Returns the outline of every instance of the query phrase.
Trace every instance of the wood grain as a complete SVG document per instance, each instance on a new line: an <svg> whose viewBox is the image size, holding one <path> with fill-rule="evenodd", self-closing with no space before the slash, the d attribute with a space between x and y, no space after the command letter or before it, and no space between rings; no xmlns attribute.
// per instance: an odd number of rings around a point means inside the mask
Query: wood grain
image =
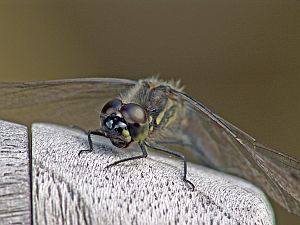
<svg viewBox="0 0 300 225"><path fill-rule="evenodd" d="M198 165L188 164L188 177L196 186L195 191L191 191L182 180L182 165L179 161L156 154L154 150L149 150L148 158L125 163L105 170L105 166L118 159L134 155L141 154L135 146L129 149L118 149L112 146L106 138L92 137L95 148L94 152L78 156L79 150L88 148L87 137L82 131L60 126L48 124L34 124L32 128L33 160L33 194L34 220L35 224L186 224L274 224L273 211L262 192L254 186L243 180Z"/></svg>
<svg viewBox="0 0 300 225"><path fill-rule="evenodd" d="M31 214L31 200L29 167L28 144L27 128L24 126L3 121L0 121L0 225L17 224L30 224Z"/></svg>

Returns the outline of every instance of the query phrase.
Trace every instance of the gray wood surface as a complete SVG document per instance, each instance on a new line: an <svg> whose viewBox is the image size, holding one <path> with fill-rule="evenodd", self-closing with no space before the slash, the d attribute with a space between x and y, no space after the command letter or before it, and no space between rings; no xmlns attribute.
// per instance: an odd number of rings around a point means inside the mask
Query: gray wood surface
<svg viewBox="0 0 300 225"><path fill-rule="evenodd" d="M191 191L182 180L182 164L176 159L155 154L155 150L149 150L149 158L128 162L105 171L104 167L115 160L140 153L136 147L128 149L118 149L112 146L107 139L94 136L95 152L84 154L78 157L79 150L88 148L87 137L82 131L49 124L34 124L32 128L33 160L33 207L35 224L151 224L274 224L273 212L267 200L261 191L244 180L193 164L188 165L188 177L196 186L195 191Z"/></svg>
<svg viewBox="0 0 300 225"><path fill-rule="evenodd" d="M6 122L0 120L0 225L17 224L30 224L31 214L30 182L29 169L28 142L27 127L13 123Z"/></svg>

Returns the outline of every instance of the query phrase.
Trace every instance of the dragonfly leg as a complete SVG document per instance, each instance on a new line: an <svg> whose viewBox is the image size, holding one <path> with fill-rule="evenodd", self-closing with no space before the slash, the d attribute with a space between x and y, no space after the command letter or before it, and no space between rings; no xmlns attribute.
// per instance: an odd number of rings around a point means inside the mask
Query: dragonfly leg
<svg viewBox="0 0 300 225"><path fill-rule="evenodd" d="M142 155L132 157L128 158L125 158L114 162L110 164L105 167L106 169L113 166L123 162L139 159L144 158L146 158L148 155L146 147L143 143L139 143L140 148L142 152Z"/></svg>
<svg viewBox="0 0 300 225"><path fill-rule="evenodd" d="M99 130L90 130L87 132L89 147L89 149L84 150L80 150L78 154L79 157L81 153L86 152L92 152L94 150L92 141L91 136L91 135L95 135L102 136L106 137L106 135L103 131Z"/></svg>
<svg viewBox="0 0 300 225"><path fill-rule="evenodd" d="M177 152L171 150L163 146L156 145L154 144L150 144L147 142L145 142L145 145L150 148L163 152L173 155L183 160L183 171L184 173L183 178L184 182L185 182L190 185L192 192L195 188L195 187L193 183L186 178L187 174L187 163L185 158L184 155L181 154Z"/></svg>

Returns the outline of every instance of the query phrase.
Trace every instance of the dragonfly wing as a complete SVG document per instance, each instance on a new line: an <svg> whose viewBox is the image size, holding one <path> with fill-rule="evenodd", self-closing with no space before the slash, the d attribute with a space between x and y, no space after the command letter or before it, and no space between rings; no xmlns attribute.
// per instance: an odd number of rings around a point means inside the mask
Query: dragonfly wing
<svg viewBox="0 0 300 225"><path fill-rule="evenodd" d="M213 113L202 104L183 93L176 90L170 89L175 96L183 101L184 108L179 124L172 128L175 132L165 140L171 142L179 141L185 145L185 149L189 150L193 153L194 158L198 158L200 162L213 168L240 176L254 183L261 188L272 198L291 212L300 215L300 161L293 158L256 142L254 138L239 129L230 123Z"/></svg>
<svg viewBox="0 0 300 225"><path fill-rule="evenodd" d="M282 198L285 202L280 203L290 211L296 214L300 215L300 168L299 170L300 161L275 150L262 145L263 144L255 143L256 156L256 160L264 171L276 185L276 192L271 195L277 195L279 190L284 197Z"/></svg>
<svg viewBox="0 0 300 225"><path fill-rule="evenodd" d="M33 122L47 122L79 126L85 129L93 129L99 127L99 114L103 105L109 100L119 96L120 92L125 91L136 84L136 81L117 79L96 78L92 79L81 79L63 80L20 83L0 83L0 118L29 125Z"/></svg>
<svg viewBox="0 0 300 225"><path fill-rule="evenodd" d="M255 159L256 163L259 167L268 177L269 183L265 184L267 185L265 190L271 197L275 196L282 200L279 203L292 212L299 215L300 213L300 161L292 157L259 143L254 140L251 145L247 147L249 151L253 152L253 156ZM247 134L242 131L222 118L218 116L219 120L232 130L239 139L243 140L247 139ZM276 187L274 190L268 187L270 184ZM281 198L277 197L281 195ZM260 186L264 188L261 184Z"/></svg>

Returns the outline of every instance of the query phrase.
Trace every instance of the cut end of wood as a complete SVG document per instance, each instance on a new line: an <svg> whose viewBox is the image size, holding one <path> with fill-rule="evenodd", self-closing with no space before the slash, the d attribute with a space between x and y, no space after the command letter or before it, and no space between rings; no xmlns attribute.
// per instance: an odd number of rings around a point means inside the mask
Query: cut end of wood
<svg viewBox="0 0 300 225"><path fill-rule="evenodd" d="M95 151L90 153L84 153L78 156L79 151L89 148L86 134L80 130L51 124L41 124L34 124L32 128L33 168L34 222L38 224L156 224L197 224L201 223L208 224L275 224L272 209L264 194L257 188L244 180L197 165L189 163L187 177L195 186L195 191L191 190L182 179L182 162L156 154L155 150L150 150L147 158L128 162L106 169L105 167L115 161L127 157L140 154L138 147L134 145L127 149L119 149L113 146L108 139L94 136L93 140Z"/></svg>
<svg viewBox="0 0 300 225"><path fill-rule="evenodd" d="M31 224L31 200L29 166L29 151L27 131L27 127L17 124L0 120L0 225L13 224Z"/></svg>

